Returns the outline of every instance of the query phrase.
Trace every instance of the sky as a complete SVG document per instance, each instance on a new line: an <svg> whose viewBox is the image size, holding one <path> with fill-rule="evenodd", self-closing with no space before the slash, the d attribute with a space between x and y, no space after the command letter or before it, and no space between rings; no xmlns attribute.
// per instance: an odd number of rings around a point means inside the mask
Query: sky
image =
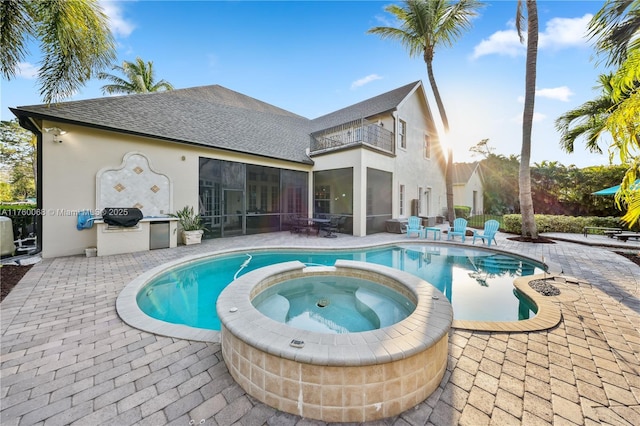
<svg viewBox="0 0 640 426"><path fill-rule="evenodd" d="M429 87L425 64L422 57L411 58L399 42L366 33L372 27L398 25L384 8L395 1L139 1L99 1L108 16L117 45L117 64L139 58L153 62L156 80L168 80L176 89L216 84L312 119L418 80L423 80L434 120L441 121ZM496 154L521 155L526 46L519 41L515 27L516 0L487 1L470 29L452 47L442 46L436 50L433 63L435 78L445 105L451 129L445 140L453 149L455 162L481 160L468 150L485 138ZM604 142L605 155L587 153L583 141L578 141L572 154L561 151L554 123L558 116L598 96L598 76L606 71L594 56L593 43L586 35L588 21L603 5L603 1L571 1L538 0L540 30L535 111L532 139L531 164L552 161L579 167L608 164L609 159ZM1 81L1 120L15 118L8 108L42 103L35 77L41 58L37 43L33 43L15 78ZM69 100L79 100L105 96L100 89L107 81L93 79Z"/></svg>

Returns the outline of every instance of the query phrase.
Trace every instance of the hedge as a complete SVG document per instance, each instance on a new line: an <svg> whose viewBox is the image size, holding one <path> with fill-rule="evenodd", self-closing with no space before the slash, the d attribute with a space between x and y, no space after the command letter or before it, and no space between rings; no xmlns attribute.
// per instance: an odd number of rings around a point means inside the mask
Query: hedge
<svg viewBox="0 0 640 426"><path fill-rule="evenodd" d="M454 206L455 217L465 218L465 219L469 218L471 211L471 207L467 206Z"/></svg>
<svg viewBox="0 0 640 426"><path fill-rule="evenodd" d="M590 216L580 217L536 214L534 216L537 227L539 233L551 232L568 233L583 233L583 227L600 227L627 228L621 223L620 218L611 216L607 217L602 217ZM503 229L505 232L519 234L521 233L521 214L510 214L503 216Z"/></svg>

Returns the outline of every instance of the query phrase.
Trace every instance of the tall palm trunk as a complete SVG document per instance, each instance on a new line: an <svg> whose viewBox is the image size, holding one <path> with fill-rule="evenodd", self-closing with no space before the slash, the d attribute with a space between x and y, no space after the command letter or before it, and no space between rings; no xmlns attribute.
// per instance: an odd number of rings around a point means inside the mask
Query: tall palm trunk
<svg viewBox="0 0 640 426"><path fill-rule="evenodd" d="M538 238L537 228L535 223L531 187L530 163L531 139L535 97L536 74L537 58L538 34L538 25L537 6L535 0L527 0L527 44L524 109L523 114L523 136L521 152L519 175L519 196L522 219L522 224L521 233L523 237L530 237L534 239Z"/></svg>
<svg viewBox="0 0 640 426"><path fill-rule="evenodd" d="M429 59L429 55L425 51L424 58L427 67L427 71L430 84L438 109L440 115L442 120L445 133L449 133L449 125L447 116L435 79L433 71L432 63L432 59Z"/></svg>
<svg viewBox="0 0 640 426"><path fill-rule="evenodd" d="M445 175L446 196L447 210L447 219L451 225L455 218L454 213L453 188L453 152L452 148L448 146L447 149L447 159ZM432 62L427 51L424 54L424 59L427 67L427 71L430 84L442 121L445 135L449 133L449 128L448 119L446 113L435 79L432 66Z"/></svg>

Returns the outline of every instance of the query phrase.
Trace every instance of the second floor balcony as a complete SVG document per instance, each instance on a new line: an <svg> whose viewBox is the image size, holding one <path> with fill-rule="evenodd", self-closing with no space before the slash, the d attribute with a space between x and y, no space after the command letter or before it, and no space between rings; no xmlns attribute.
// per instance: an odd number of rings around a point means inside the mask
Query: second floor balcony
<svg viewBox="0 0 640 426"><path fill-rule="evenodd" d="M348 147L359 146L368 146L390 154L394 154L394 136L392 132L383 128L381 125L370 122L364 119L360 119L319 131L311 134L311 143L310 150L311 154L325 152Z"/></svg>

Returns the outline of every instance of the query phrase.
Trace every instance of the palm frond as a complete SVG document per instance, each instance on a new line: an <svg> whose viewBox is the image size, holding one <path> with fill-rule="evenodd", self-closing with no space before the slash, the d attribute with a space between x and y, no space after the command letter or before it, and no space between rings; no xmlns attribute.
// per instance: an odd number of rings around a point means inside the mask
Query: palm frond
<svg viewBox="0 0 640 426"><path fill-rule="evenodd" d="M34 16L38 18L35 24L36 37L41 41L41 50L44 56L39 74L40 92L46 103L55 102L72 95L83 84L99 71L107 67L115 57L115 46L108 24L108 19L96 1L92 0L69 1L65 0L50 0L46 2L36 2L34 6Z"/></svg>
<svg viewBox="0 0 640 426"><path fill-rule="evenodd" d="M24 59L27 55L26 36L30 36L34 34L34 27L31 19L29 15L29 10L26 2L15 0L0 1L0 68L2 75L6 80L15 77L18 63Z"/></svg>
<svg viewBox="0 0 640 426"><path fill-rule="evenodd" d="M596 40L596 48L599 54L606 56L607 65L620 65L625 61L629 51L640 48L640 0L607 0L604 5L593 17L589 24L589 35Z"/></svg>

